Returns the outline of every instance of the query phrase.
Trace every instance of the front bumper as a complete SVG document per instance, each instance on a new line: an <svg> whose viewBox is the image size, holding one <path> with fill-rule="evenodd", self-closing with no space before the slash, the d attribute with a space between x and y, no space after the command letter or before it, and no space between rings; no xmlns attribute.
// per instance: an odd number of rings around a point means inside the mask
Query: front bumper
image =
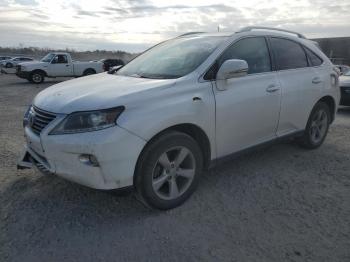
<svg viewBox="0 0 350 262"><path fill-rule="evenodd" d="M28 79L30 75L30 72L24 71L18 71L17 69L16 74L17 76L24 79Z"/></svg>
<svg viewBox="0 0 350 262"><path fill-rule="evenodd" d="M29 168L33 165L37 167L43 174L52 173L74 182L96 189L114 189L121 188L133 185L133 180L134 172L138 157L146 143L146 141L134 135L122 128L117 126L98 131L86 133L61 135L47 135L48 131L42 133L39 138L29 127L25 127L25 132L27 143L25 147L25 151L18 164L18 168ZM80 161L79 156L89 154L95 156L100 166L93 166Z"/></svg>
<svg viewBox="0 0 350 262"><path fill-rule="evenodd" d="M349 106L350 106L350 86L346 87L342 86L341 88L340 86L341 92L341 94L340 105Z"/></svg>

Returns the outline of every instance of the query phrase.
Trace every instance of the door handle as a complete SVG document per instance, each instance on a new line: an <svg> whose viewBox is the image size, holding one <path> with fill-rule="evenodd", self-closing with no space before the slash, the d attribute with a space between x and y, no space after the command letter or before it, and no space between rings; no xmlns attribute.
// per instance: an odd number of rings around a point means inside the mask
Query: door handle
<svg viewBox="0 0 350 262"><path fill-rule="evenodd" d="M69 67L71 65L66 65L66 67Z"/></svg>
<svg viewBox="0 0 350 262"><path fill-rule="evenodd" d="M268 92L271 93L278 91L280 88L277 86L273 84L269 86L266 88L267 93Z"/></svg>

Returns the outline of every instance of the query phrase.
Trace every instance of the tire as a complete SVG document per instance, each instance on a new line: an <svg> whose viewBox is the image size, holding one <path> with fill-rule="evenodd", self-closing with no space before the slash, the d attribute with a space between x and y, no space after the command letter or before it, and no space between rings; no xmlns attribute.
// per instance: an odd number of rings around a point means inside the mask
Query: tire
<svg viewBox="0 0 350 262"><path fill-rule="evenodd" d="M30 74L29 81L36 84L40 84L40 83L44 82L45 76L42 72L35 71Z"/></svg>
<svg viewBox="0 0 350 262"><path fill-rule="evenodd" d="M175 208L180 205L190 197L197 187L203 166L203 156L200 148L195 140L186 134L174 131L170 131L162 135L149 144L142 152L137 165L135 176L135 185L138 198L142 202L149 207L164 210Z"/></svg>
<svg viewBox="0 0 350 262"><path fill-rule="evenodd" d="M86 76L96 74L96 71L93 69L86 69L83 74L83 76Z"/></svg>
<svg viewBox="0 0 350 262"><path fill-rule="evenodd" d="M331 115L329 106L323 102L318 102L314 107L309 117L306 128L303 135L299 140L299 144L303 147L307 149L315 149L321 146L325 139L327 135L329 127L331 120Z"/></svg>
<svg viewBox="0 0 350 262"><path fill-rule="evenodd" d="M8 68L12 68L13 66L13 64L11 63L6 63L5 67Z"/></svg>

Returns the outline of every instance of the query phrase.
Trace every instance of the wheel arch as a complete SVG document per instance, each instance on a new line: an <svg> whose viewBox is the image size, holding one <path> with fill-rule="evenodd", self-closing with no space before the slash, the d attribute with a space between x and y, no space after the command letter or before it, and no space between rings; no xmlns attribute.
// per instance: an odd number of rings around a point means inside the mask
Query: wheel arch
<svg viewBox="0 0 350 262"><path fill-rule="evenodd" d="M316 104L320 102L324 102L325 103L329 106L331 114L331 124L334 121L336 112L336 104L335 100L332 96L326 95L328 96L325 96L318 100Z"/></svg>
<svg viewBox="0 0 350 262"><path fill-rule="evenodd" d="M211 160L211 150L210 141L207 135L202 128L194 124L188 123L185 123L181 124L177 124L164 129L156 134L145 144L138 157L138 159L136 163L134 174L134 184L135 182L135 176L137 168L139 164L140 159L146 147L159 137L163 135L165 133L171 131L176 131L187 134L188 135L194 139L198 144L201 150L203 155L203 159L204 167L205 169L209 168Z"/></svg>
<svg viewBox="0 0 350 262"><path fill-rule="evenodd" d="M46 78L48 76L46 71L42 69L35 69L33 70L32 70L30 74L39 73L43 74Z"/></svg>
<svg viewBox="0 0 350 262"><path fill-rule="evenodd" d="M94 73L95 75L97 73L95 69L91 68L88 68L83 71L83 75L87 75L85 74L90 71Z"/></svg>

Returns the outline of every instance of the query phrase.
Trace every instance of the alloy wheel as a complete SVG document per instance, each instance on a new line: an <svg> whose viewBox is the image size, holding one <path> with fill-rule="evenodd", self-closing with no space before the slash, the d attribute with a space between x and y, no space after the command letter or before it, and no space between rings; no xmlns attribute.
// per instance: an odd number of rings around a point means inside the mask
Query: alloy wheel
<svg viewBox="0 0 350 262"><path fill-rule="evenodd" d="M328 126L328 116L325 110L321 109L317 112L316 112L312 120L310 128L310 135L311 141L315 144L319 143L324 137L326 134Z"/></svg>
<svg viewBox="0 0 350 262"><path fill-rule="evenodd" d="M161 154L153 170L152 179L152 186L154 191L159 198L166 200L172 200L177 198L183 194L190 186L192 182L195 175L196 167L195 159L192 153L188 148L181 146L172 148Z"/></svg>

